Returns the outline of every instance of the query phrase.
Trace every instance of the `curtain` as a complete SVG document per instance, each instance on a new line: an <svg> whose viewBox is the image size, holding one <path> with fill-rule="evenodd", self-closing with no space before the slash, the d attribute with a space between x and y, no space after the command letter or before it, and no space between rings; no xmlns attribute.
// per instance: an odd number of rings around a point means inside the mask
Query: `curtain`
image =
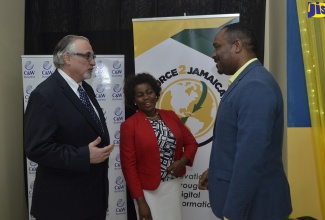
<svg viewBox="0 0 325 220"><path fill-rule="evenodd" d="M304 63L308 100L314 144L314 151L317 173L321 204L322 219L325 219L325 120L324 116L325 92L325 36L325 22L324 18L308 18L307 11L308 13L308 4L309 0L296 0L300 30L302 50Z"/></svg>
<svg viewBox="0 0 325 220"><path fill-rule="evenodd" d="M83 35L90 39L91 43L96 54L125 54L125 62L126 74L134 74L133 34L132 25L132 18L138 18L163 17L191 15L225 14L240 13L240 21L244 22L254 30L258 43L258 58L263 64L264 56L264 44L265 10L266 0L161 0L58 0L26 0L25 7L25 55L52 54L55 44L65 35L70 34Z"/></svg>

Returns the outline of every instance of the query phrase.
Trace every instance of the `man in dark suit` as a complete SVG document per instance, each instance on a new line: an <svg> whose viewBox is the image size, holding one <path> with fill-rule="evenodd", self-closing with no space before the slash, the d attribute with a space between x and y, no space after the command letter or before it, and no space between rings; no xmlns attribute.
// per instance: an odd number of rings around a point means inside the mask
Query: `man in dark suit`
<svg viewBox="0 0 325 220"><path fill-rule="evenodd" d="M271 75L256 58L256 41L251 30L239 23L235 23L223 27L216 36L213 43L215 50L212 56L216 64L219 74L233 75L229 81L230 86L220 101L214 132L214 136L210 158L209 169L203 173L199 181L199 189L209 189L210 203L214 214L219 218L233 220L284 220L292 211L289 186L283 166L282 157L282 149L284 118L282 94L277 83Z"/></svg>
<svg viewBox="0 0 325 220"><path fill-rule="evenodd" d="M81 36L69 35L61 40L54 49L53 58L54 64L57 68L55 72L35 89L30 96L24 118L24 144L27 157L38 164L34 186L32 201L31 214L38 220L105 220L108 206L108 158L114 146L110 143L108 131L103 113L96 99L92 87L83 80L90 78L95 64L95 56L87 38ZM90 102L87 109L79 97L84 101L89 98Z"/></svg>

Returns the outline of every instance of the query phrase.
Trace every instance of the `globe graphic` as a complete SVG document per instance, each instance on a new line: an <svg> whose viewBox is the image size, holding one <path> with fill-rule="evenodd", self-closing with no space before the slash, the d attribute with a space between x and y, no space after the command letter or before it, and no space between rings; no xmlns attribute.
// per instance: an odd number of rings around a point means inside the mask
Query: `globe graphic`
<svg viewBox="0 0 325 220"><path fill-rule="evenodd" d="M216 115L218 104L217 98L211 89L207 85L205 82L194 79L188 78L177 80L169 84L163 89L160 97L157 104L157 107L162 109L173 110L179 117L197 139L203 138L205 136L209 135L210 138L211 135Z"/></svg>

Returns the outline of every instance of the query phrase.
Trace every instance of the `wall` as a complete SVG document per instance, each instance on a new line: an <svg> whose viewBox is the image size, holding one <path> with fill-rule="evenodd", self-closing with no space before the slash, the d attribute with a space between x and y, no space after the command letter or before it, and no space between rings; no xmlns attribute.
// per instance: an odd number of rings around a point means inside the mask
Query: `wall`
<svg viewBox="0 0 325 220"><path fill-rule="evenodd" d="M285 123L287 120L287 85L286 70L287 72L286 63L286 2L282 0L266 0L266 8L265 41L264 64L267 69L271 72L277 81L281 89L283 95L284 103L284 111ZM283 155L284 165L287 172L287 132L284 128Z"/></svg>
<svg viewBox="0 0 325 220"><path fill-rule="evenodd" d="M0 25L1 29L0 42L0 65L1 69L0 74L1 79L0 94L0 185L0 219L7 220L24 220L28 219L27 208L24 186L23 141L23 133L22 129L23 121L23 105L21 67L21 57L24 47L24 16L25 0L0 0Z"/></svg>

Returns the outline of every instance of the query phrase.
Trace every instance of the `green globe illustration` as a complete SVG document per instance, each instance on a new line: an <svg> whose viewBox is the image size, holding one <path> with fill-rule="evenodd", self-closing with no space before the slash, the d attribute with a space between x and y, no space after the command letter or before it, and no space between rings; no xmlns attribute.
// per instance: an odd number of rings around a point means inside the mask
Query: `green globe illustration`
<svg viewBox="0 0 325 220"><path fill-rule="evenodd" d="M205 139L207 135L210 137L212 132L218 106L218 102L216 97L211 88L209 88L205 82L194 79L188 78L177 80L172 82L163 88L162 92L157 104L157 107L163 109L173 110L190 130L197 139L201 138Z"/></svg>

